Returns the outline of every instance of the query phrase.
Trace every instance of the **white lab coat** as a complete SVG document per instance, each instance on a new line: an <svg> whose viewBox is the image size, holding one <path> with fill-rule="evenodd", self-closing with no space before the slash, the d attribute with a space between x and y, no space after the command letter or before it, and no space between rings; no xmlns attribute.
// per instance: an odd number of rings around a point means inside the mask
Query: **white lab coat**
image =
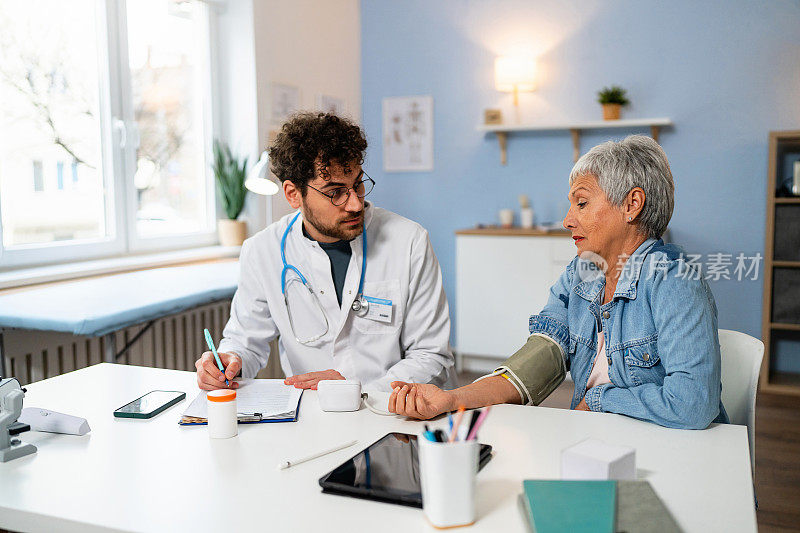
<svg viewBox="0 0 800 533"><path fill-rule="evenodd" d="M342 305L338 303L332 278L329 258L319 244L303 235L301 215L290 230L285 246L286 262L297 267L316 292L328 321L328 333L308 346L297 342L290 326L288 314L281 289L281 238L295 213L291 213L244 242L240 257L240 281L218 351L236 353L243 359L242 377L253 377L267 362L270 341L279 336L280 365L287 376L333 368L347 378L360 380L365 390L390 390L390 383L396 380L434 384L447 388L455 387L454 358L449 346L450 325L448 304L442 285L442 273L426 232L418 223L366 203L365 220L368 246L364 295L392 300L393 316L389 324L358 316L350 308L357 295L362 263L362 236L351 241L352 253L342 292Z"/></svg>

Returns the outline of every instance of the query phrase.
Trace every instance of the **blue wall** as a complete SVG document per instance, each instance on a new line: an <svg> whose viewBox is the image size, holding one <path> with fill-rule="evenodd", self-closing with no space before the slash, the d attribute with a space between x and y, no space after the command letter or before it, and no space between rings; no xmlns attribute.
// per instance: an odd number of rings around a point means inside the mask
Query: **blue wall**
<svg viewBox="0 0 800 533"><path fill-rule="evenodd" d="M539 222L562 219L573 152L569 133L526 134L509 138L508 166L500 166L496 137L476 132L484 108L502 107L507 118L511 109L510 96L493 90L493 63L496 55L527 49L537 54L541 82L537 92L521 95L522 121L595 120L601 117L594 93L604 85L617 84L627 88L633 104L624 110L623 118L671 117L676 127L662 132L661 143L669 157L676 184L676 206L671 225L672 238L692 253L763 253L768 131L800 128L800 4L796 1L633 1L413 0L401 1L365 0L361 2L363 123L371 143L366 167L378 184L371 198L376 204L418 221L428 229L443 270L452 313L455 307L455 230L495 221L499 208L517 208L517 195L529 194ZM381 102L385 96L432 95L434 99L435 160L433 173L386 173L382 171ZM722 326L760 337L762 274L756 281L712 281ZM606 132L583 136L582 151L609 138Z"/></svg>

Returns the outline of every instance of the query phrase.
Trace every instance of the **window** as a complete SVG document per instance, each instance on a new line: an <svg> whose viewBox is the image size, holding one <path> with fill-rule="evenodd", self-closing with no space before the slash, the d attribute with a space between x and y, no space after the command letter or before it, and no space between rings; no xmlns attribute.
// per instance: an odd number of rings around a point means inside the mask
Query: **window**
<svg viewBox="0 0 800 533"><path fill-rule="evenodd" d="M204 2L183 0L141 0L117 1L95 0L5 0L0 3L0 268L110 255L143 250L187 247L215 243L213 182L206 156L211 139L209 15Z"/></svg>

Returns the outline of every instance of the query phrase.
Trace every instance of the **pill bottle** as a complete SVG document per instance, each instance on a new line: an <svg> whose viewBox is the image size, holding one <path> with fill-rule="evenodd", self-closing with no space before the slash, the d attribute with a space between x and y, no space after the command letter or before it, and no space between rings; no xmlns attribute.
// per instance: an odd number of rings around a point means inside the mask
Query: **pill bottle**
<svg viewBox="0 0 800 533"><path fill-rule="evenodd" d="M236 391L227 389L221 389L207 392L207 409L208 433L210 438L230 438L238 435L237 418L237 410Z"/></svg>

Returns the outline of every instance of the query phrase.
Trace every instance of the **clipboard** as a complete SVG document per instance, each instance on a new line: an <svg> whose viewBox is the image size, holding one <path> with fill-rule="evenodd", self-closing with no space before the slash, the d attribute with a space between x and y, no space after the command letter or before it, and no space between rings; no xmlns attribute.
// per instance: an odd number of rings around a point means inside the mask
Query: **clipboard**
<svg viewBox="0 0 800 533"><path fill-rule="evenodd" d="M238 424L252 424L261 423L284 422L297 422L299 415L299 402L298 407L293 411L287 414L286 418L280 417L263 417L260 413L246 414L240 414L237 416ZM182 416L178 423L180 426L207 425L207 419L198 417Z"/></svg>
<svg viewBox="0 0 800 533"><path fill-rule="evenodd" d="M242 401L246 406L246 411L237 413L238 424L246 424L280 422L294 422L298 420L300 403L302 396L303 390L283 384L283 380L243 380L237 392L237 399L240 394ZM178 425L187 426L207 425L205 391L200 391L178 421Z"/></svg>

